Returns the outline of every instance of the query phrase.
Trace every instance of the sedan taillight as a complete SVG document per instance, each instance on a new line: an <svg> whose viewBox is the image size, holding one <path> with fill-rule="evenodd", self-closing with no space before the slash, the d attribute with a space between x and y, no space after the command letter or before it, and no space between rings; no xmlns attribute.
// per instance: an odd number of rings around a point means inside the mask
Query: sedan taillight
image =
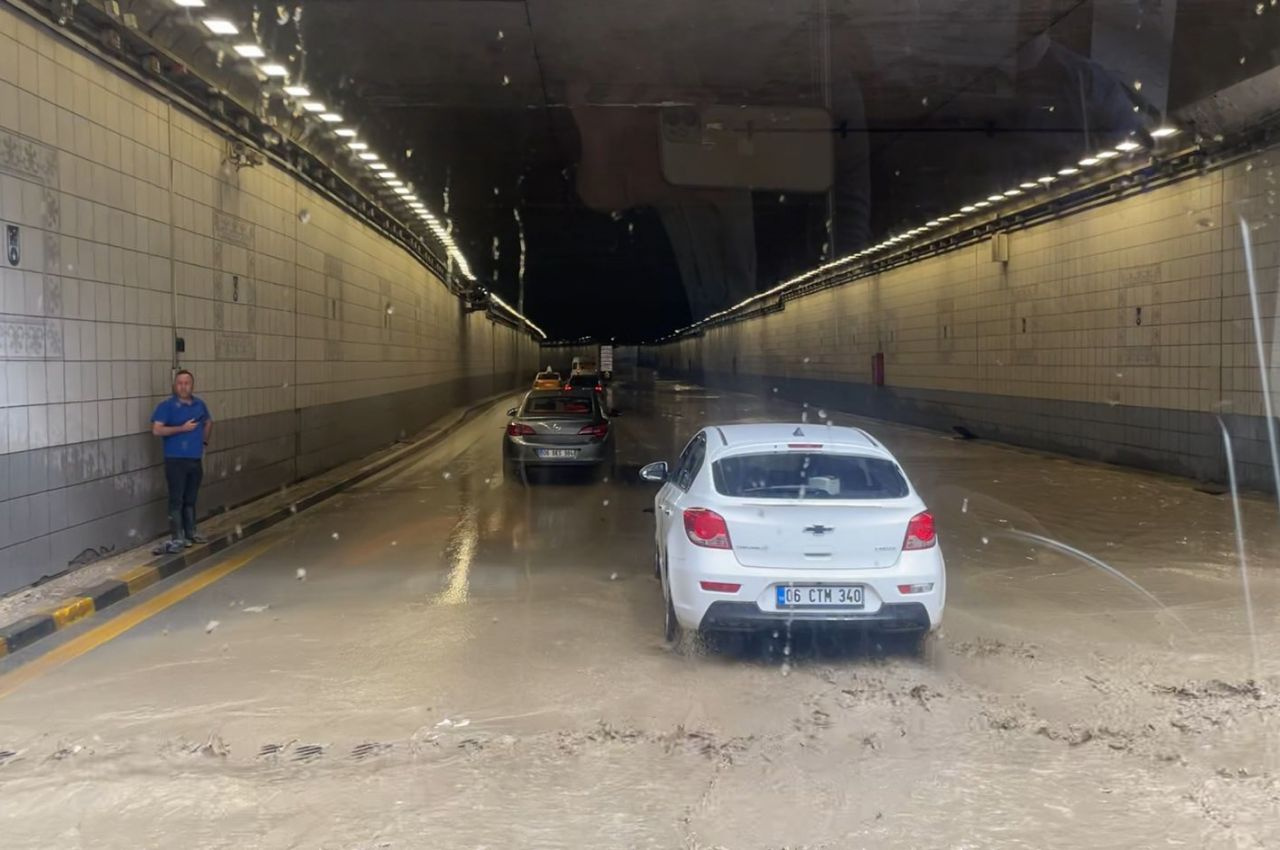
<svg viewBox="0 0 1280 850"><path fill-rule="evenodd" d="M936 532L934 519L928 511L915 515L909 522L903 546L903 550L919 550L933 547L936 543Z"/></svg>
<svg viewBox="0 0 1280 850"><path fill-rule="evenodd" d="M609 427L607 423L598 424L585 426L578 431L579 435L591 436L599 438L603 438L607 435Z"/></svg>
<svg viewBox="0 0 1280 850"><path fill-rule="evenodd" d="M508 436L516 437L517 436L533 436L536 432L531 426L521 423L512 422L507 427L506 432Z"/></svg>
<svg viewBox="0 0 1280 850"><path fill-rule="evenodd" d="M691 542L701 547L717 549L732 549L727 523L722 516L715 512L704 508L690 508L683 511L683 517L686 534Z"/></svg>

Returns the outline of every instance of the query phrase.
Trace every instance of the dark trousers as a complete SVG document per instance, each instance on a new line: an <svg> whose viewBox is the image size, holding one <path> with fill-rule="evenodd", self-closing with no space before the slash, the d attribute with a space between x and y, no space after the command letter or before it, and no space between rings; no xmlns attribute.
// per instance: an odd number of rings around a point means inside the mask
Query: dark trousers
<svg viewBox="0 0 1280 850"><path fill-rule="evenodd" d="M196 505L198 490L203 476L202 461L197 458L165 458L165 472L168 488L168 509L171 537L175 539L192 539L196 531Z"/></svg>

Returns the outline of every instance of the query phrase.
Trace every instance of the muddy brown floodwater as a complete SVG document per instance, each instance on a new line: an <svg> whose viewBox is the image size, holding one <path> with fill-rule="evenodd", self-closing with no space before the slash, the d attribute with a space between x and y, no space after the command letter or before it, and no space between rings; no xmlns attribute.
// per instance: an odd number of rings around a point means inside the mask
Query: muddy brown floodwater
<svg viewBox="0 0 1280 850"><path fill-rule="evenodd" d="M266 553L91 651L52 668L0 697L0 831L3 847L382 848L1013 848L1280 847L1280 619L1280 527L1274 500L1248 495L1242 501L1259 651L1255 661L1245 619L1229 497L1199 493L1186 482L878 423L867 425L897 454L936 515L950 574L945 630L920 658L891 643L788 632L710 651L672 652L661 642L661 592L650 571L651 491L633 478L638 463L672 456L702 422L799 418L796 406L659 380L617 389L622 480L543 480L527 488L501 480L502 405L468 423L435 449L278 528Z"/></svg>

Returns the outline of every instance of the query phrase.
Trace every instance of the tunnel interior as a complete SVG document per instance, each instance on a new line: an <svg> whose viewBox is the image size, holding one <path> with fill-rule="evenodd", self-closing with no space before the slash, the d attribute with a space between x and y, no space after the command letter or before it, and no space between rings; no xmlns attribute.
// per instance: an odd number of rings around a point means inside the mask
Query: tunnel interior
<svg viewBox="0 0 1280 850"><path fill-rule="evenodd" d="M1280 7L1218 0L360 0L0 0L0 815L5 847L856 847L1264 847L1278 844L1277 764L1280 306Z"/></svg>

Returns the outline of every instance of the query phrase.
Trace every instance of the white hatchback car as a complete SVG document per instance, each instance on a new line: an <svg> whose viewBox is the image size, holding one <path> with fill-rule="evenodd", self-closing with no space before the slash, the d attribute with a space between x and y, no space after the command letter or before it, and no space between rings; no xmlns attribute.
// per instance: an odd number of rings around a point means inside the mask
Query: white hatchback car
<svg viewBox="0 0 1280 850"><path fill-rule="evenodd" d="M932 517L891 453L868 433L856 428L800 424L747 424L706 427L695 435L672 468L660 461L640 470L643 479L663 482L655 498L656 539L655 568L661 578L666 605L665 637L675 641L682 627L708 632L757 630L791 622L854 625L877 630L915 633L922 638L941 624L946 592L945 568Z"/></svg>

